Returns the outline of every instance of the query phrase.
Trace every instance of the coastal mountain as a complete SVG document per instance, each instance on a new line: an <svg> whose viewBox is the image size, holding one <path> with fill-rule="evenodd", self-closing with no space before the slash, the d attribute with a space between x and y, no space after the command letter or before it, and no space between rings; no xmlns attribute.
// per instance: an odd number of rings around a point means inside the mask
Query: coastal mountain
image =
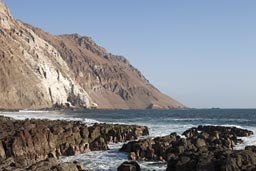
<svg viewBox="0 0 256 171"><path fill-rule="evenodd" d="M7 109L29 109L50 108L54 106L74 106L90 108L118 109L175 108L184 108L184 105L165 95L149 83L145 77L123 57L114 55L108 52L103 48L97 45L91 38L78 35L79 34L52 35L40 29L24 23L14 18L4 3L0 0L0 108Z"/></svg>

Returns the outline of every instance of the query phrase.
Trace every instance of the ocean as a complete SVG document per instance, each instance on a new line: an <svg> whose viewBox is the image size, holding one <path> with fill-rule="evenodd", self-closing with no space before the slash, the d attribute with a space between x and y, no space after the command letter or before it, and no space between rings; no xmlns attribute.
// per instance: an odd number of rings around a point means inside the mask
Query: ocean
<svg viewBox="0 0 256 171"><path fill-rule="evenodd" d="M44 118L51 119L80 120L89 125L97 123L131 124L144 125L149 127L150 134L149 137L163 136L175 132L179 134L183 133L185 130L198 125L210 125L233 126L248 129L253 131L255 135L243 139L244 143L237 146L236 149L241 149L248 145L256 145L256 109L188 109L186 110L88 110L66 111L30 111L8 112L0 112L0 115L3 115L13 117L17 119L33 118L44 119ZM116 171L116 169L122 162L127 160L127 154L119 152L119 148L123 145L121 144L109 144L110 150L102 152L97 151L70 157L61 158L62 161L72 161L76 160L83 163L85 167L97 171ZM154 170L161 171L166 169L166 164L159 162L139 162L143 170Z"/></svg>

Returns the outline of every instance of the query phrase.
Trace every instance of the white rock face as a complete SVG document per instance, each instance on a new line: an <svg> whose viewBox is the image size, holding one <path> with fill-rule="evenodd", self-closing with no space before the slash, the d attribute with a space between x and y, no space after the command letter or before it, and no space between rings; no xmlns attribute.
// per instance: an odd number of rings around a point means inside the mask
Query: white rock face
<svg viewBox="0 0 256 171"><path fill-rule="evenodd" d="M12 14L11 16L9 9L6 6L2 1L3 0L0 0L0 26L5 29L10 29L13 25L14 24L10 21L13 20Z"/></svg>
<svg viewBox="0 0 256 171"><path fill-rule="evenodd" d="M8 8L4 5L2 1L0 0L0 29L5 29L6 35L10 36L15 43L18 47L18 49L10 49L13 51L19 51L22 56L13 56L16 58L25 63L27 67L31 69L31 73L33 73L38 79L37 85L43 92L47 92L47 94L43 94L43 96L51 105L58 104L70 104L79 106L83 106L87 108L95 107L96 105L91 99L85 90L80 87L74 80L72 77L72 73L66 63L62 58L58 51L52 46L48 43L36 35L32 30L27 27L22 23L14 19L10 13ZM32 90L34 85L31 85Z"/></svg>
<svg viewBox="0 0 256 171"><path fill-rule="evenodd" d="M79 104L70 103L73 105L77 105L82 106L89 108L95 105L91 100L89 96L86 91L81 88L78 84L76 84L72 77L69 73L71 72L68 67L66 63L62 58L56 49L46 42L40 38L31 30L24 28L27 32L25 35L21 35L23 47L21 45L20 49L23 53L27 63L29 64L34 73L36 73L38 77L41 81L41 87L47 90L50 101L54 104L64 104L68 103L68 98L76 98ZM20 27L24 27L22 23L19 23ZM27 48L23 49L25 43ZM28 37L28 32L30 37Z"/></svg>

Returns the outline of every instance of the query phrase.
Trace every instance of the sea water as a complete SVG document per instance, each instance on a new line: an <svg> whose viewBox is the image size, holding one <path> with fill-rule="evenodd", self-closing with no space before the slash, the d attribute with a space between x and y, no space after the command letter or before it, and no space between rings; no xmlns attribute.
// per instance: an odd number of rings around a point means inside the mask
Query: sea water
<svg viewBox="0 0 256 171"><path fill-rule="evenodd" d="M248 145L256 145L256 109L189 109L187 110L88 110L66 111L30 111L8 112L0 112L0 115L10 116L19 119L32 118L43 119L47 118L52 120L56 119L75 120L80 120L91 126L94 123L135 124L148 126L150 133L149 137L163 136L175 132L181 135L185 130L198 125L210 125L233 126L248 129L254 131L254 136L243 138L244 143L237 146L236 149L241 149ZM85 167L97 171L114 171L123 162L127 160L127 154L118 151L123 144L119 143L120 144L109 144L110 150L102 152L102 151L91 152L75 156L67 157L60 159L63 161L72 161L76 160L83 163ZM160 171L166 169L166 164L159 162L139 162L143 170L156 170Z"/></svg>

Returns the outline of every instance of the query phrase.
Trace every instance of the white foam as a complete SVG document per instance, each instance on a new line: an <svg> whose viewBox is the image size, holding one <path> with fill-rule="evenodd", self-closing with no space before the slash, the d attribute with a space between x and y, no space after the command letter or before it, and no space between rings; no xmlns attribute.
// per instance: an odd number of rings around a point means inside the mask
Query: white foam
<svg viewBox="0 0 256 171"><path fill-rule="evenodd" d="M118 151L120 147L121 149L122 144L109 144L110 150L106 151L95 151L84 154L76 155L78 156L65 157L60 160L66 162L70 161L74 161L75 160L83 163L86 167L86 168L91 169L97 171L109 171L116 170L117 167L123 162L127 160L127 154L119 152Z"/></svg>
<svg viewBox="0 0 256 171"><path fill-rule="evenodd" d="M117 151L121 148L122 144L123 143L120 143L116 144L109 144L110 151L95 151L84 154L76 155L78 156L65 157L61 159L59 159L63 162L67 162L78 161L84 164L84 166L88 169L90 169L96 171L113 171L117 169L124 161L127 161L127 155L128 154ZM142 170L151 170L162 171L166 170L167 165L165 164L167 163L159 162L137 162L139 163Z"/></svg>
<svg viewBox="0 0 256 171"><path fill-rule="evenodd" d="M29 110L23 109L25 110L19 110L19 113L47 113L51 111L41 110Z"/></svg>
<svg viewBox="0 0 256 171"><path fill-rule="evenodd" d="M247 146L256 145L256 128L254 127L243 127L241 128L247 129L253 131L253 135L252 135L248 137L238 137L243 140L243 143L237 145L234 149L240 150L245 148Z"/></svg>
<svg viewBox="0 0 256 171"><path fill-rule="evenodd" d="M52 112L46 111L34 111L20 110L22 111L14 112L0 112L0 115L8 117L11 117L18 120L31 119L50 119L54 120L61 118L65 117L64 116L62 113L55 111L50 111Z"/></svg>
<svg viewBox="0 0 256 171"><path fill-rule="evenodd" d="M100 123L100 122L94 119L82 118L74 118L70 116L68 116L64 113L60 111L39 111L21 110L23 111L15 112L0 112L1 117L2 116L11 117L18 120L33 119L42 119L55 120L59 120L76 121L81 121L87 125L89 126L95 123Z"/></svg>

